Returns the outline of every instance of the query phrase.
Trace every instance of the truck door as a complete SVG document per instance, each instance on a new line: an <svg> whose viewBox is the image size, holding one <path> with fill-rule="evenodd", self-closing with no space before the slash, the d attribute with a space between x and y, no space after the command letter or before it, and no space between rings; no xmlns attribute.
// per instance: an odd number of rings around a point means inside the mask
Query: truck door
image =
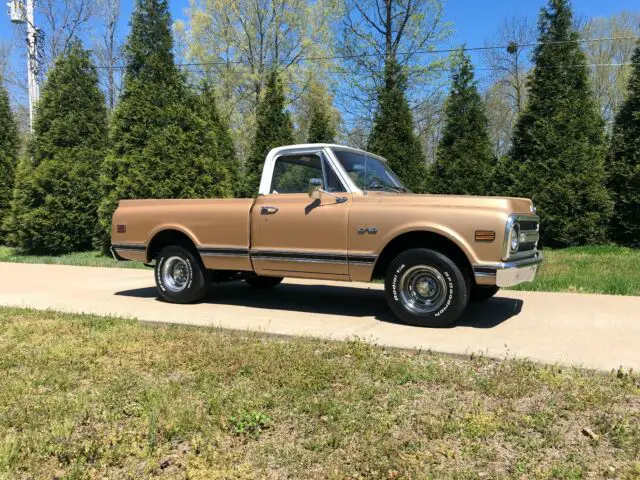
<svg viewBox="0 0 640 480"><path fill-rule="evenodd" d="M255 272L264 275L303 276L343 279L348 279L347 246L347 233L349 210L352 198L343 185L322 153L322 151L299 154L283 154L276 158L269 193L257 197L251 215L251 258ZM310 189L321 187L325 192L319 194L319 198L309 197Z"/></svg>

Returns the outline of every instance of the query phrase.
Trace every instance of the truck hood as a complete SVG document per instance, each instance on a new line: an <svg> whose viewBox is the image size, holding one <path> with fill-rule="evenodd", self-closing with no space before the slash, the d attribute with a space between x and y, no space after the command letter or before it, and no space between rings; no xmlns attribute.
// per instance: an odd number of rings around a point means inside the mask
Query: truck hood
<svg viewBox="0 0 640 480"><path fill-rule="evenodd" d="M401 194L385 192L373 192L369 191L367 195L375 198L381 203L392 203L410 205L414 205L435 206L453 208L469 208L488 209L502 211L506 213L511 213L528 214L532 213L532 201L526 198L459 195L406 194Z"/></svg>

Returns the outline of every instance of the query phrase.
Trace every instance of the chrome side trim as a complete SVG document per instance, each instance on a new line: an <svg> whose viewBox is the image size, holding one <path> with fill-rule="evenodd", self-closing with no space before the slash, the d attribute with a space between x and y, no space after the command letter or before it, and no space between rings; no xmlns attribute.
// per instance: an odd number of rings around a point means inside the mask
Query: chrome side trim
<svg viewBox="0 0 640 480"><path fill-rule="evenodd" d="M367 265L374 265L377 259L377 256L373 255L359 254L348 255L348 260L350 264Z"/></svg>
<svg viewBox="0 0 640 480"><path fill-rule="evenodd" d="M332 263L366 265L373 265L377 259L376 255L339 253L325 252L276 251L266 250L257 250L245 248L223 247L198 246L197 249L200 255L204 257L249 257L264 260L287 261L306 263ZM146 251L147 246L143 244L113 244L111 248L112 255L118 260L118 257L123 260L116 252L134 252L138 253Z"/></svg>
<svg viewBox="0 0 640 480"><path fill-rule="evenodd" d="M209 257L216 256L244 257L249 256L249 250L245 248L227 248L205 247L198 247L198 251L201 256L205 256Z"/></svg>
<svg viewBox="0 0 640 480"><path fill-rule="evenodd" d="M293 257L273 256L260 256L252 255L252 257L261 260L267 260L283 262L311 263L324 263L343 264L347 264L346 260L325 259L313 258L297 258Z"/></svg>
<svg viewBox="0 0 640 480"><path fill-rule="evenodd" d="M373 255L356 254L350 255L346 253L337 253L321 252L313 253L307 252L285 251L251 250L250 254L252 258L263 260L285 261L305 263L323 263L367 265L374 264L377 257Z"/></svg>
<svg viewBox="0 0 640 480"><path fill-rule="evenodd" d="M134 252L146 251L147 246L144 244L112 244L111 248L120 251L136 251Z"/></svg>

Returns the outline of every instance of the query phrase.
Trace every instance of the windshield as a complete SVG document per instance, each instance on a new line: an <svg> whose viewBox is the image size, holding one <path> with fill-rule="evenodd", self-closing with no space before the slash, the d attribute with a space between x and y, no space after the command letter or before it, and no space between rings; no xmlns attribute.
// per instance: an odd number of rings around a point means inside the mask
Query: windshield
<svg viewBox="0 0 640 480"><path fill-rule="evenodd" d="M346 171L357 186L364 191L370 190L387 191L401 193L409 191L402 183L391 169L383 162L371 156L361 152L334 150L336 156Z"/></svg>

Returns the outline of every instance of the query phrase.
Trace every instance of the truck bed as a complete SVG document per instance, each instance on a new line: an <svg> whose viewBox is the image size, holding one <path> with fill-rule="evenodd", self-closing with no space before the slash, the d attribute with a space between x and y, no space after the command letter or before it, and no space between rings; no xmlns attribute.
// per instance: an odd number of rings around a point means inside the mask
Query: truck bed
<svg viewBox="0 0 640 480"><path fill-rule="evenodd" d="M177 231L189 237L199 250L207 267L223 269L228 268L251 269L248 254L250 237L249 216L254 200L250 199L147 199L143 200L122 200L114 214L112 227L113 243L117 253L124 258L146 261L136 250L146 253L158 233L162 231ZM237 258L242 261L233 261Z"/></svg>

